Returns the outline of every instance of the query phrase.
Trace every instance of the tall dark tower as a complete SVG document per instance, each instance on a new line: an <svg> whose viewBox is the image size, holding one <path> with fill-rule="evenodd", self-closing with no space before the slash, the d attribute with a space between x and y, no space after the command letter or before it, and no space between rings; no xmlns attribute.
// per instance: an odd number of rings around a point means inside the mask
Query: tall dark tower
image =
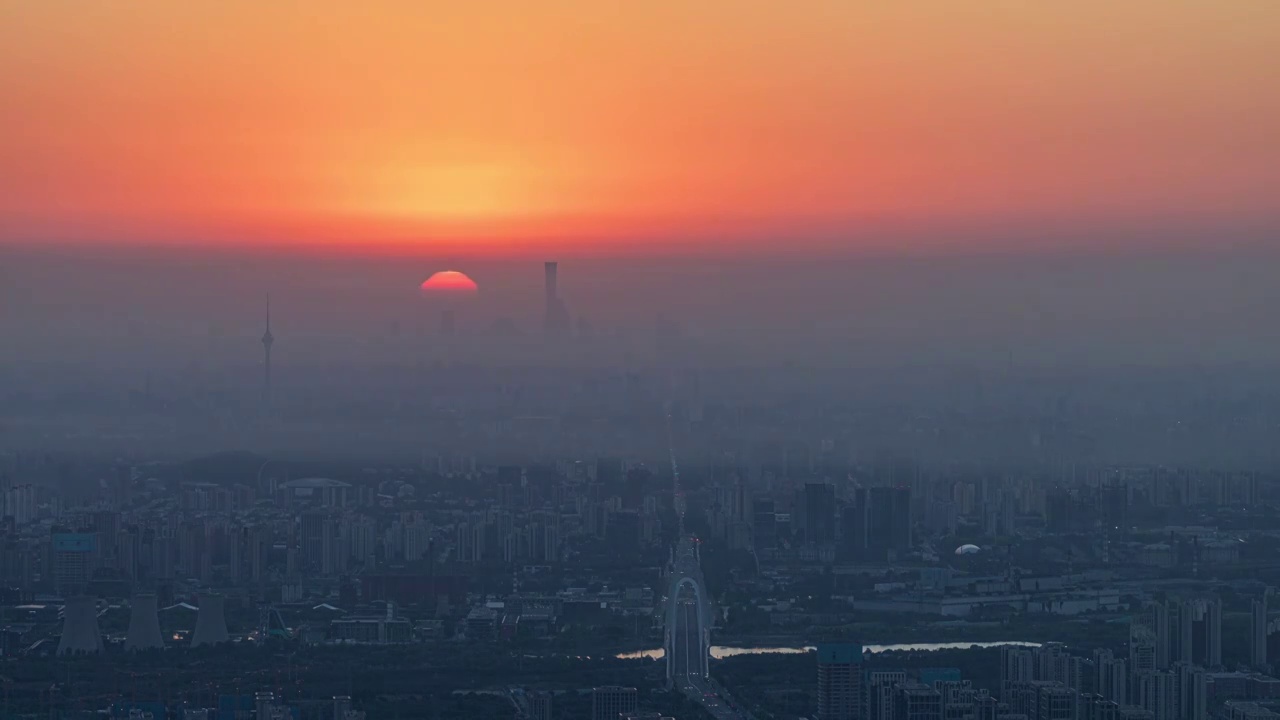
<svg viewBox="0 0 1280 720"><path fill-rule="evenodd" d="M569 315L565 304L558 294L558 263L554 261L545 262L545 308L544 329L547 335L561 336L567 334L570 329Z"/></svg>
<svg viewBox="0 0 1280 720"><path fill-rule="evenodd" d="M261 340L264 350L264 384L263 391L264 403L269 405L271 401L271 387L272 379L271 356L272 347L274 342L274 337L271 331L270 298L268 294L266 302L266 328Z"/></svg>

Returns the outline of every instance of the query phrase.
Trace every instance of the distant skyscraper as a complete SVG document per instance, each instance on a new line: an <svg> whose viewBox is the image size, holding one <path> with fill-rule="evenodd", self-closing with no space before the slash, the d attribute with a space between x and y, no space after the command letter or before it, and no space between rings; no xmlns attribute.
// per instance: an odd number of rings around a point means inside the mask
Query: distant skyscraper
<svg viewBox="0 0 1280 720"><path fill-rule="evenodd" d="M757 552L775 550L777 543L775 503L772 498L755 498L752 503L753 538Z"/></svg>
<svg viewBox="0 0 1280 720"><path fill-rule="evenodd" d="M1141 624L1131 624L1130 629L1128 668L1134 679L1153 672L1157 669L1156 654L1157 638L1150 628Z"/></svg>
<svg viewBox="0 0 1280 720"><path fill-rule="evenodd" d="M1251 664L1256 667L1266 666L1268 662L1268 604L1270 591L1269 587L1260 599L1256 599L1252 602L1250 631L1251 645Z"/></svg>
<svg viewBox="0 0 1280 720"><path fill-rule="evenodd" d="M1177 650L1175 644L1178 640L1176 624L1176 619L1181 615L1176 605L1171 617L1170 611L1170 605L1176 603L1154 603L1149 609L1148 622L1156 638L1155 669L1168 669L1175 658Z"/></svg>
<svg viewBox="0 0 1280 720"><path fill-rule="evenodd" d="M1176 717L1179 710L1178 696L1176 684L1177 676L1170 671L1162 670L1145 674L1139 678L1137 692L1138 706L1152 713L1155 718L1169 718Z"/></svg>
<svg viewBox="0 0 1280 720"><path fill-rule="evenodd" d="M818 703L817 720L862 720L862 689L863 647L856 644L827 644L818 646Z"/></svg>
<svg viewBox="0 0 1280 720"><path fill-rule="evenodd" d="M1095 693L1108 700L1121 704L1128 702L1127 678L1127 664L1125 660L1114 656L1111 650L1094 650L1094 661L1097 678L1095 682Z"/></svg>
<svg viewBox="0 0 1280 720"><path fill-rule="evenodd" d="M544 264L544 287L545 297L544 320L544 330L549 335L561 335L569 330L569 320L567 311L558 293L558 263L554 261L549 261Z"/></svg>
<svg viewBox="0 0 1280 720"><path fill-rule="evenodd" d="M1200 665L1209 668L1221 667L1221 600L1216 597L1201 597L1177 601L1179 606L1178 625L1180 639L1177 658L1181 662Z"/></svg>
<svg viewBox="0 0 1280 720"><path fill-rule="evenodd" d="M272 347L274 343L274 337L271 331L270 298L268 294L266 302L266 328L261 340L264 350L264 385L263 389L264 403L269 405L271 401L272 389Z"/></svg>
<svg viewBox="0 0 1280 720"><path fill-rule="evenodd" d="M826 545L835 541L835 514L836 506L834 486L828 483L806 483L803 492L803 518L806 543L813 545Z"/></svg>
<svg viewBox="0 0 1280 720"><path fill-rule="evenodd" d="M1177 681L1177 693L1180 706L1179 717L1183 720L1205 720L1208 716L1208 672L1201 668L1193 666L1181 665L1179 669Z"/></svg>
<svg viewBox="0 0 1280 720"><path fill-rule="evenodd" d="M859 532L867 548L882 558L888 551L903 552L910 549L912 543L911 512L911 490L904 487L874 487L867 489L860 489L856 494L861 511L862 528ZM859 531L855 524L854 530Z"/></svg>

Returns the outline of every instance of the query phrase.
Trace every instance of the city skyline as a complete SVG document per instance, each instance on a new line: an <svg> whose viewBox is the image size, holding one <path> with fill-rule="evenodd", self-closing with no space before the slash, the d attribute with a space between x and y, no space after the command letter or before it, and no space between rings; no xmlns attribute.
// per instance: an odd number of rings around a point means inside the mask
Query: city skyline
<svg viewBox="0 0 1280 720"><path fill-rule="evenodd" d="M868 0L444 1L0 0L0 717L20 720L1280 720L1280 281L1279 3L1274 0Z"/></svg>

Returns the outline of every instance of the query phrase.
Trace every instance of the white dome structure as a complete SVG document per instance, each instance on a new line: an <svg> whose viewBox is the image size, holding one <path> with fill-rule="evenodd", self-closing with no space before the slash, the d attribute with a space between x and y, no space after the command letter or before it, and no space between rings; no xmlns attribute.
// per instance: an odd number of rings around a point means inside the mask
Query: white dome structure
<svg viewBox="0 0 1280 720"><path fill-rule="evenodd" d="M971 544L966 544L959 547L955 550L955 555L959 556L976 554L981 551L981 547Z"/></svg>

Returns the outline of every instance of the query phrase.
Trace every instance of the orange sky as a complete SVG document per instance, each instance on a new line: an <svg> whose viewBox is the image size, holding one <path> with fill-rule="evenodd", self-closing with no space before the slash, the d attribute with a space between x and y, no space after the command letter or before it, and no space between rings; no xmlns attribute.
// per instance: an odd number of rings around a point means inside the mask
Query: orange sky
<svg viewBox="0 0 1280 720"><path fill-rule="evenodd" d="M594 0L368 0L139 0L103 2L0 0L0 240L406 242L517 243L534 239L702 238L707 243L777 234L839 242L842 235L883 222L921 225L1054 218L1157 223L1171 215L1268 224L1277 216L1276 188L1280 186L1280 3L1270 0L1077 0L1066 2L919 0L657 0L629 3Z"/></svg>

